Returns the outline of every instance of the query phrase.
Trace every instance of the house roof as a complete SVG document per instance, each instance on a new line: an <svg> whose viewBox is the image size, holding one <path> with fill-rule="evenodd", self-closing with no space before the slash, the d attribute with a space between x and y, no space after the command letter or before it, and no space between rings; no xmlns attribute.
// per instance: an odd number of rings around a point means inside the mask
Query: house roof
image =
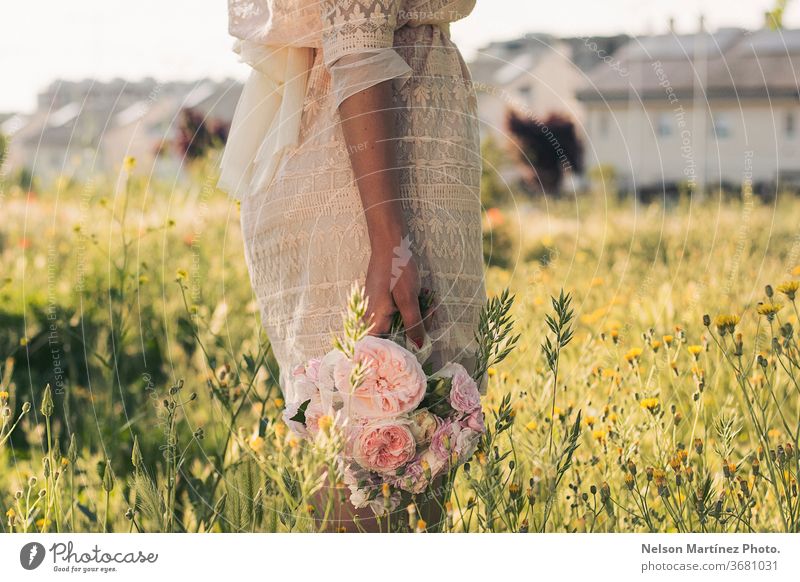
<svg viewBox="0 0 800 582"><path fill-rule="evenodd" d="M524 74L528 74L536 68L544 56L553 51L565 51L573 66L582 71L588 71L603 62L601 55L611 55L630 38L625 35L606 37L586 37L558 38L548 34L530 33L519 38L503 41L495 41L480 50L477 56L470 64L470 70L474 81L503 86L508 85Z"/></svg>
<svg viewBox="0 0 800 582"><path fill-rule="evenodd" d="M668 93L674 92L675 98L692 98L696 90L702 91L706 98L771 98L782 97L797 98L800 91L800 30L761 30L752 32L728 27L717 32L686 35L671 34L632 39L614 55L618 66L598 66L591 71L585 87L578 92L578 99L586 102L628 100L632 96L646 100L658 100L668 103Z"/></svg>
<svg viewBox="0 0 800 582"><path fill-rule="evenodd" d="M198 109L205 115L227 122L231 120L241 89L240 84L229 80L220 82L211 81L158 83L150 78L139 82L113 81L109 82L85 81L75 82L61 81L55 82L39 96L40 107L37 113L28 119L17 139L28 146L73 147L98 147L105 135L114 130L141 121L158 127L173 125L179 109L190 107Z"/></svg>

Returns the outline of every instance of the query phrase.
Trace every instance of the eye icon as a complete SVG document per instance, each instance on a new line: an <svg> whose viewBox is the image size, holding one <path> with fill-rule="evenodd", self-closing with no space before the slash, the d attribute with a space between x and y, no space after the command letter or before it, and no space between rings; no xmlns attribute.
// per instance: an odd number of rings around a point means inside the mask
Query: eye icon
<svg viewBox="0 0 800 582"><path fill-rule="evenodd" d="M40 566L45 557L45 549L43 545L37 542L29 542L23 546L20 552L20 562L23 568L27 570L33 570Z"/></svg>

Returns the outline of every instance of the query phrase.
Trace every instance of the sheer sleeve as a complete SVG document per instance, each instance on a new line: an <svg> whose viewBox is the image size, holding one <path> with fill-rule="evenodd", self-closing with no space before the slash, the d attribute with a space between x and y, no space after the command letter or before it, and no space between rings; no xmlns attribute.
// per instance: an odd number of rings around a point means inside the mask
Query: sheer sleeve
<svg viewBox="0 0 800 582"><path fill-rule="evenodd" d="M323 59L331 74L331 84L336 107L345 99L355 93L387 80L394 79L397 85L402 85L411 75L412 69L393 48L394 34L397 25L398 13L402 4L401 0L321 0L322 34Z"/></svg>

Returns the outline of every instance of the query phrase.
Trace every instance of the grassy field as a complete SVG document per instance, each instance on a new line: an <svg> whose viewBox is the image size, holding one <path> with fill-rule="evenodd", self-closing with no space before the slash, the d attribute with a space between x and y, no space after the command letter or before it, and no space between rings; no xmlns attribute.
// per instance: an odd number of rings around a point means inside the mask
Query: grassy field
<svg viewBox="0 0 800 582"><path fill-rule="evenodd" d="M490 385L484 404L491 432L472 462L457 473L453 494L445 505L448 531L800 531L798 432L800 428L800 372L795 295L800 283L800 202L786 195L767 205L746 194L734 199L683 200L646 206L590 194L579 200L541 200L486 212L487 285L492 295L510 287L519 345L501 365L490 370ZM237 210L200 171L189 189L151 183L123 174L119 181L61 182L36 195L6 187L0 233L0 354L5 355L1 390L0 501L3 531L309 531L323 510L309 503L321 468L329 464L330 447L315 449L298 444L282 424L276 365L259 325L242 254ZM421 530L427 527L404 509L387 528ZM563 290L572 303L553 301Z"/></svg>

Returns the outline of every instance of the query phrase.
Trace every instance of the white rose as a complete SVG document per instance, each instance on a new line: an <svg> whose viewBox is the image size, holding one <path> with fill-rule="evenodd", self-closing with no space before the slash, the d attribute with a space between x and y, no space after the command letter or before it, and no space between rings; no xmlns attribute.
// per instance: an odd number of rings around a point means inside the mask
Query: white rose
<svg viewBox="0 0 800 582"><path fill-rule="evenodd" d="M436 417L426 409L420 409L411 413L409 428L418 446L419 445L425 445L429 443L438 426Z"/></svg>

